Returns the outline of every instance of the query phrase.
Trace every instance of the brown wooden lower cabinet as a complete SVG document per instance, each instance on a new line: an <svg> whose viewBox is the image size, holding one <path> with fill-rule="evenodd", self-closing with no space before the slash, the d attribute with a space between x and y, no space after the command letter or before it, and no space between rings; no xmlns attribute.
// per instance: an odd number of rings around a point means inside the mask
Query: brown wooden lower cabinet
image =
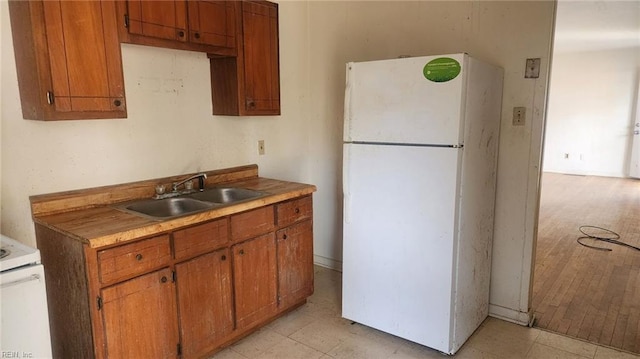
<svg viewBox="0 0 640 359"><path fill-rule="evenodd" d="M232 246L234 269L236 316L236 321L238 328L245 328L274 315L277 310L276 243L274 234L270 233Z"/></svg>
<svg viewBox="0 0 640 359"><path fill-rule="evenodd" d="M178 337L175 286L172 280L172 273L170 269L166 268L102 289L101 294L102 305L100 310L105 329L106 356L110 358L175 358L177 354Z"/></svg>
<svg viewBox="0 0 640 359"><path fill-rule="evenodd" d="M43 225L36 224L36 235L44 266L51 325L53 355L58 358L204 358L305 301L313 292L313 243L311 195L301 197L202 223L168 233L163 233L118 245L94 249L83 243Z"/></svg>
<svg viewBox="0 0 640 359"><path fill-rule="evenodd" d="M223 343L227 337L234 329L231 266L231 260L228 248L225 248L176 265L178 298L180 318L180 328L182 351L183 358L192 358L211 351Z"/></svg>
<svg viewBox="0 0 640 359"><path fill-rule="evenodd" d="M277 267L279 289L278 289L280 305L288 306L300 301L313 294L314 287L313 284L313 255L312 220L307 220L302 222L280 230L277 233L277 246L278 260Z"/></svg>

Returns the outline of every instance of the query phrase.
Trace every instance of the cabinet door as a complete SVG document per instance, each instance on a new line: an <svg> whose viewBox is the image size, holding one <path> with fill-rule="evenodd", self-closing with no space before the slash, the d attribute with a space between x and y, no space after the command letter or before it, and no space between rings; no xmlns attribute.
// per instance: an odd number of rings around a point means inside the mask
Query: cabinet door
<svg viewBox="0 0 640 359"><path fill-rule="evenodd" d="M43 1L53 87L53 101L56 111L68 112L73 111L113 111L124 105L124 94L119 46L112 18L103 15L103 7L107 7L107 3L87 1ZM113 15L113 7L108 12Z"/></svg>
<svg viewBox="0 0 640 359"><path fill-rule="evenodd" d="M176 265L177 277L178 304L180 313L180 325L181 341L183 349L183 358L200 357L223 343L225 338L233 329L233 312L230 258L229 249L227 248L218 251L200 256L186 262Z"/></svg>
<svg viewBox="0 0 640 359"><path fill-rule="evenodd" d="M278 41L278 5L267 1L241 1L241 26L242 36L238 41L237 57L210 56L210 63L213 111L213 115L233 115L237 116L260 115L280 115L279 54Z"/></svg>
<svg viewBox="0 0 640 359"><path fill-rule="evenodd" d="M157 38L181 41L185 42L188 40L187 31L187 6L184 0L151 1L145 0L129 0L127 3L128 29L130 33Z"/></svg>
<svg viewBox="0 0 640 359"><path fill-rule="evenodd" d="M172 272L168 269L163 269L104 289L100 292L103 303L101 311L103 320L106 345L106 357L113 358L176 358L178 354L178 342L177 315L174 284L172 280Z"/></svg>
<svg viewBox="0 0 640 359"><path fill-rule="evenodd" d="M246 114L280 114L279 62L278 35L278 9L276 4L267 2L242 2L243 13L242 17L243 21L244 67L245 106Z"/></svg>
<svg viewBox="0 0 640 359"><path fill-rule="evenodd" d="M208 45L234 48L236 40L235 34L236 30L236 23L235 18L236 16L234 3L230 1L218 1L203 0L199 1L188 1L189 28L189 41Z"/></svg>
<svg viewBox="0 0 640 359"><path fill-rule="evenodd" d="M307 220L277 231L278 285L279 283L278 293L280 301L279 306L283 309L299 302L312 294L313 294L313 233L311 220Z"/></svg>
<svg viewBox="0 0 640 359"><path fill-rule="evenodd" d="M23 115L25 119L52 120L126 117L124 89L120 50L116 25L115 5L113 1L55 1L11 1L10 5L12 32Z"/></svg>
<svg viewBox="0 0 640 359"><path fill-rule="evenodd" d="M273 315L277 309L276 245L274 233L270 233L232 246L233 260L236 316L236 324L239 329L251 326Z"/></svg>

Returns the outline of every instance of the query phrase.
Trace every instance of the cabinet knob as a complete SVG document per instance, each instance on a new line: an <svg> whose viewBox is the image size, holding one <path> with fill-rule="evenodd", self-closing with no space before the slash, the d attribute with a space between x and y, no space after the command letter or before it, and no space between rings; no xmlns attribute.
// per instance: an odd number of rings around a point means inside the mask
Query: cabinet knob
<svg viewBox="0 0 640 359"><path fill-rule="evenodd" d="M239 252L240 255L243 255L244 254L244 250L242 249L240 249Z"/></svg>
<svg viewBox="0 0 640 359"><path fill-rule="evenodd" d="M285 234L284 233L282 237L285 241L287 239L287 235Z"/></svg>
<svg viewBox="0 0 640 359"><path fill-rule="evenodd" d="M183 31L178 31L178 35L179 37L183 37L185 36L185 32Z"/></svg>
<svg viewBox="0 0 640 359"><path fill-rule="evenodd" d="M295 208L295 213L298 214L300 213L300 209L299 208Z"/></svg>
<svg viewBox="0 0 640 359"><path fill-rule="evenodd" d="M166 278L168 277L164 276L161 278L161 282L164 283L166 283L168 279Z"/></svg>
<svg viewBox="0 0 640 359"><path fill-rule="evenodd" d="M225 261L226 259L226 255L222 255L221 258L222 261Z"/></svg>
<svg viewBox="0 0 640 359"><path fill-rule="evenodd" d="M121 100L117 100L119 99L115 100L113 101L115 102L113 102L116 107L122 106L120 105L122 104Z"/></svg>
<svg viewBox="0 0 640 359"><path fill-rule="evenodd" d="M137 254L135 258L137 259L135 260L141 261L143 257L141 254Z"/></svg>
<svg viewBox="0 0 640 359"><path fill-rule="evenodd" d="M198 39L200 38L200 34L196 32L194 35L195 38Z"/></svg>
<svg viewBox="0 0 640 359"><path fill-rule="evenodd" d="M251 99L248 99L247 102L247 107L250 109L254 109L256 106L255 102Z"/></svg>

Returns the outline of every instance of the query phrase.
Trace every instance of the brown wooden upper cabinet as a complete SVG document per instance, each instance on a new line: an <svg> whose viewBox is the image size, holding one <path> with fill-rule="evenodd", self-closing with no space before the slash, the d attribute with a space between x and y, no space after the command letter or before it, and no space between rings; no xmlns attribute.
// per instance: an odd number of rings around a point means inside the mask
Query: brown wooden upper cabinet
<svg viewBox="0 0 640 359"><path fill-rule="evenodd" d="M121 118L126 117L126 110L123 75L119 42L115 26L116 18L114 1L47 1L10 1L9 6L13 40L22 110L24 119L46 120Z"/></svg>
<svg viewBox="0 0 640 359"><path fill-rule="evenodd" d="M240 6L235 1L185 0L154 1L144 0L126 0L118 3L118 13L122 18L119 34L123 42L179 49L196 51L235 56L236 38L236 10Z"/></svg>
<svg viewBox="0 0 640 359"><path fill-rule="evenodd" d="M123 118L127 117L120 42L203 52L208 54L211 64L213 114L239 116L280 115L279 49L278 36L278 5L267 1L151 0L88 1L38 0L25 1L10 0L9 7L23 117L27 119L52 120Z"/></svg>
<svg viewBox="0 0 640 359"><path fill-rule="evenodd" d="M213 115L237 115L241 116L256 115L280 115L279 51L278 18L278 5L267 1L241 1L241 23L238 31L243 35L238 37L237 57L226 57L210 54L213 110Z"/></svg>

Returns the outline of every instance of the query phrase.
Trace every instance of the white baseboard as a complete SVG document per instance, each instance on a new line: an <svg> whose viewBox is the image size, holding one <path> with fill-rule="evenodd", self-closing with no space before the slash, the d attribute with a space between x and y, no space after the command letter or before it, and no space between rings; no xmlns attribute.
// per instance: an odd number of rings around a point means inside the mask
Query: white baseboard
<svg viewBox="0 0 640 359"><path fill-rule="evenodd" d="M532 316L530 312L523 312L491 304L489 306L489 316L524 326L530 326L531 324Z"/></svg>
<svg viewBox="0 0 640 359"><path fill-rule="evenodd" d="M318 255L314 255L314 264L341 272L342 270L342 262L329 258L323 257Z"/></svg>

